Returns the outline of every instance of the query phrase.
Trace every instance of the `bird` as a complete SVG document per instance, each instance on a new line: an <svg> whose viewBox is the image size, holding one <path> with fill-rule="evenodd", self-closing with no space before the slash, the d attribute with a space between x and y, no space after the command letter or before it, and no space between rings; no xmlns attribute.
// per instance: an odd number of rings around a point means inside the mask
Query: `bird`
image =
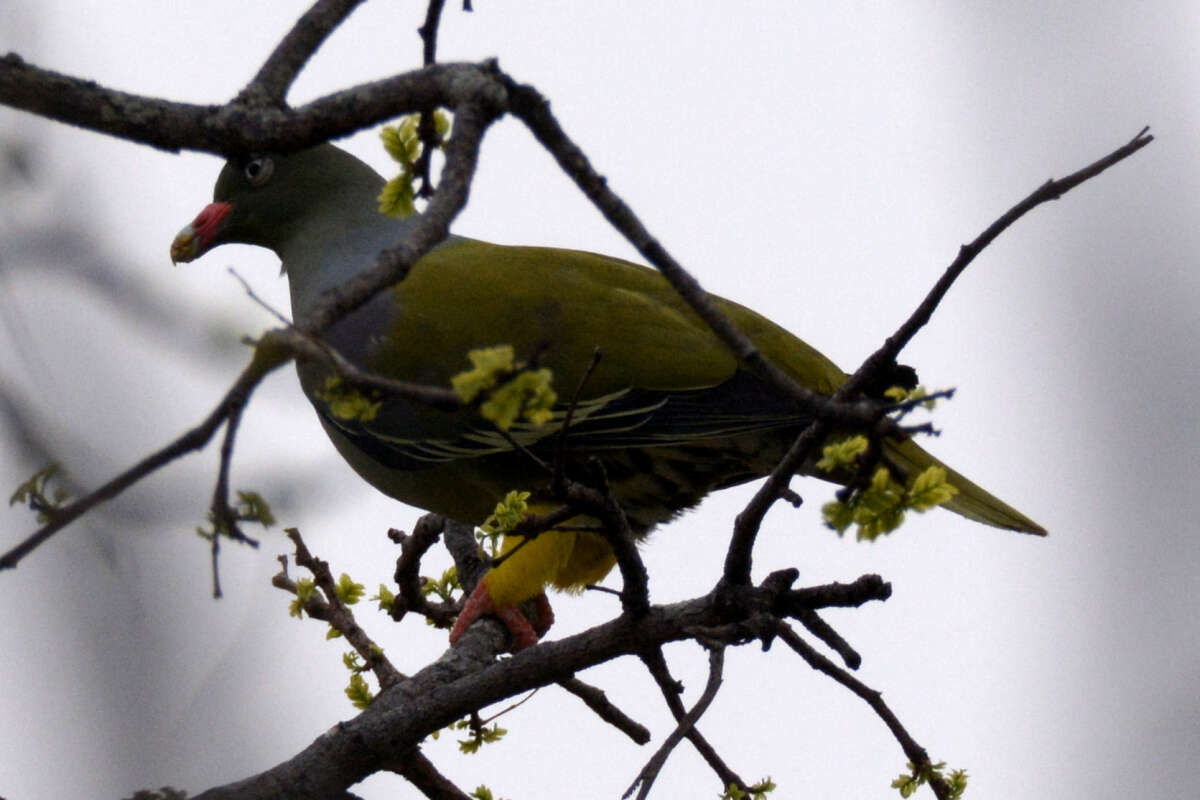
<svg viewBox="0 0 1200 800"><path fill-rule="evenodd" d="M559 397L545 420L517 420L507 432L482 416L477 402L447 411L401 396L380 396L368 415L340 412L330 391L330 367L314 360L298 359L299 382L334 447L355 471L377 490L410 505L476 526L486 521L510 491L529 492L529 512L554 508L552 472L587 478L599 471L638 541L714 491L768 475L813 415L743 366L654 268L580 250L494 244L452 234L413 265L407 276L328 328L322 337L344 360L383 376L442 388L470 367L469 353L506 346L524 363L549 370ZM288 279L293 319L304 319L324 294L373 265L377 253L398 243L411 222L381 213L376 202L386 182L370 165L326 142L297 152L254 154L228 159L217 178L212 201L172 240L171 260L186 263L225 243L265 246L277 254ZM574 519L560 530L503 539L503 559L488 569L466 601L450 635L453 644L474 621L491 613L507 625L513 651L535 644L554 620L545 589L576 591L600 581L615 565L614 553L593 519ZM765 317L730 300L709 294L714 304L790 377L806 388L831 396L848 375L813 347ZM1045 535L1042 526L947 467L947 482L958 490L945 507L975 521L1003 529ZM884 459L904 475L943 464L911 440L888 440L883 445ZM536 599L537 628L518 606Z"/></svg>

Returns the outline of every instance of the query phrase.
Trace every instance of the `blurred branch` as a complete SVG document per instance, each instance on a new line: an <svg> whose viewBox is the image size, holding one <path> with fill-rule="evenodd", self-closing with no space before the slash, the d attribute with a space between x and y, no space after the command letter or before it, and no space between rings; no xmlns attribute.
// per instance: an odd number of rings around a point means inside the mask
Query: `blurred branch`
<svg viewBox="0 0 1200 800"><path fill-rule="evenodd" d="M128 316L134 324L159 331L157 338L173 347L191 347L198 355L202 345L210 343L211 337L198 338L195 331L213 327L211 320L198 314L190 307L159 296L147 289L148 283L137 278L141 270L120 266L97 247L96 238L60 219L6 233L0 247L0 273L13 276L28 272L32 275L35 267L38 279L51 275L59 275L82 284L85 288L102 298L118 313ZM232 331L227 340L232 344L237 342ZM203 355L211 357L211 350L204 346Z"/></svg>
<svg viewBox="0 0 1200 800"><path fill-rule="evenodd" d="M166 465L191 452L202 449L216 432L227 420L232 410L244 407L253 391L264 376L286 362L255 358L247 367L215 408L204 421L174 441L139 462L94 491L53 511L49 522L0 557L0 570L13 568L27 555L60 530L96 506L118 495L137 482Z"/></svg>

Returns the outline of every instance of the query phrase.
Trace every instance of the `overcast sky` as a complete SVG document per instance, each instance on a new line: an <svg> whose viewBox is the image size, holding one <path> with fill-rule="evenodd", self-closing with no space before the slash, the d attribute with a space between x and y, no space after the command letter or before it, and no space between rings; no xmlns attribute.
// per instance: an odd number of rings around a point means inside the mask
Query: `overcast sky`
<svg viewBox="0 0 1200 800"><path fill-rule="evenodd" d="M937 511L874 546L839 540L817 523L827 486L796 480L807 505L771 514L756 556L756 576L794 565L808 584L882 573L895 587L889 602L827 616L865 657L860 677L879 690L933 758L971 771L970 798L1195 797L1200 787L1200 624L1197 620L1200 343L1199 5L1060 2L811 4L477 2L469 16L448 3L440 44L442 60L489 58L549 96L562 123L661 241L709 288L766 313L850 369L904 319L962 244L1047 178L1072 172L1151 126L1159 140L1127 162L1019 223L979 258L905 355L928 385L959 390L934 418L943 435L928 448L1050 529L1046 540L999 533ZM287 618L287 597L268 585L286 543L276 528L258 551L226 546L221 564L226 599L211 601L207 549L193 534L210 499L215 452L171 468L98 524L73 526L0 580L0 602L10 617L0 667L0 796L15 798L117 797L168 783L193 792L269 768L351 713L339 654L319 624ZM225 271L231 265L281 310L288 300L272 253L229 247L173 270L166 253L173 234L207 202L220 161L204 154L173 155L4 112L0 136L28 143L40 169L36 188L5 190L0 237L49 217L86 234L84 250L148 292L176 325L151 329L58 274L55 255L18 262L0 248L0 380L35 409L40 432L62 450L79 482L92 487L201 419L235 375L243 356L232 344L210 358L197 345L259 332L273 322ZM217 104L236 94L305 5L301 3L10 0L0 14L0 51L132 92ZM779 648L728 653L724 690L700 725L731 765L749 780L771 774L781 797L885 797L906 759L868 708ZM246 419L233 483L272 490L317 553L371 588L391 577L387 527L411 528L419 512L374 493L335 458L289 373L272 377ZM502 719L510 737L477 756L461 757L447 736L425 749L467 791L484 782L504 797L618 798L652 750L634 745L550 688ZM491 241L575 247L637 258L513 120L488 133L477 182L455 231ZM294 87L292 103L419 64L421 3L367 3L319 53ZM731 520L751 489L728 490L654 536L644 549L656 603L705 593L718 575ZM635 663L614 663L583 675L663 738L672 727L655 688ZM364 610L362 620L402 671L413 672L445 648L445 635L413 621L398 627ZM681 746L661 776L658 797L715 797L720 787L697 756ZM555 637L577 632L616 613L610 596L558 597ZM39 466L4 427L0 487L12 487ZM693 701L703 686L705 656L692 646L667 650ZM4 509L0 531L4 547L33 529L29 512ZM413 796L400 780L376 777L355 789L366 798ZM344 144L383 171L389 163L373 131Z"/></svg>

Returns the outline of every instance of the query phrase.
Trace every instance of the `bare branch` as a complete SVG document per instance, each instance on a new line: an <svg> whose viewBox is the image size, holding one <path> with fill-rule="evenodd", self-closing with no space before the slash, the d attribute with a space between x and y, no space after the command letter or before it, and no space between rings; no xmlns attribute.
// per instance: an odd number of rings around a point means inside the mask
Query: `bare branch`
<svg viewBox="0 0 1200 800"><path fill-rule="evenodd" d="M970 243L961 247L957 256L911 316L887 339L884 345L869 356L838 393L838 397L847 397L857 392L873 372L883 366L894 362L899 353L928 321L955 281L978 254L1021 217L1041 204L1058 199L1072 189L1127 158L1152 142L1154 138L1145 127L1127 143L1089 165L1063 178L1049 180L998 218Z"/></svg>
<svg viewBox="0 0 1200 800"><path fill-rule="evenodd" d="M565 499L571 507L580 508L601 521L603 535L614 553L622 578L621 602L624 612L636 617L644 613L649 606L648 574L636 546L636 541L624 511L608 491L607 477L603 472L602 464L598 460L593 463L599 473L603 488L599 491L575 482L566 482L564 488Z"/></svg>
<svg viewBox="0 0 1200 800"><path fill-rule="evenodd" d="M445 520L437 514L426 514L419 519L411 535L407 536L398 531L389 531L389 536L401 545L402 551L395 568L394 579L400 590L390 610L393 620L400 621L409 610L421 614L441 627L448 627L453 624L456 612L450 605L438 603L431 603L422 591L421 580L418 573L421 557L439 540L445 525Z"/></svg>
<svg viewBox="0 0 1200 800"><path fill-rule="evenodd" d="M850 646L841 635L820 617L816 612L809 609L796 609L794 616L806 629L837 653L842 659L844 664L850 669L857 670L862 661L861 655Z"/></svg>
<svg viewBox="0 0 1200 800"><path fill-rule="evenodd" d="M325 364L349 387L366 391L375 391L384 396L413 400L429 407L444 410L457 410L463 405L459 396L451 389L397 380L361 369L313 335L293 327L283 329L274 329L266 332L258 339L259 344L284 348L296 357L306 358Z"/></svg>
<svg viewBox="0 0 1200 800"><path fill-rule="evenodd" d="M428 66L434 64L436 60L437 33L444 4L444 0L429 0L425 19L418 32L423 42L423 65Z"/></svg>
<svg viewBox="0 0 1200 800"><path fill-rule="evenodd" d="M548 103L532 86L518 84L506 76L500 76L509 93L511 112L521 120L607 220L660 272L711 330L721 339L742 365L820 417L837 419L848 424L872 425L876 417L869 404L861 407L845 404L835 408L828 397L802 386L763 356L752 340L719 311L695 278L682 267L649 232L634 213L607 185L607 180L593 168L584 153L567 135L550 111Z"/></svg>
<svg viewBox="0 0 1200 800"><path fill-rule="evenodd" d="M879 372L894 363L901 350L929 319L956 279L983 249L1024 214L1041 204L1060 197L1068 191L1135 153L1153 140L1146 127L1129 142L1101 159L1062 179L1048 181L995 221L969 245L965 245L919 307L879 349L868 357L854 374L838 389L833 398L835 402L849 400ZM727 583L744 585L749 583L753 545L765 514L786 489L792 475L799 471L802 464L815 453L829 429L826 421L818 419L806 428L738 516L727 555L723 580ZM865 428L879 435L890 432L869 424Z"/></svg>
<svg viewBox="0 0 1200 800"><path fill-rule="evenodd" d="M354 10L364 0L318 0L309 10L305 12L279 43L247 87L239 95L236 101L248 104L263 104L282 106L288 90L308 60L326 39Z"/></svg>
<svg viewBox="0 0 1200 800"><path fill-rule="evenodd" d="M441 773L418 749L413 751L399 763L388 767L394 772L404 777L430 800L472 800L471 796L466 794Z"/></svg>
<svg viewBox="0 0 1200 800"><path fill-rule="evenodd" d="M881 693L869 687L818 652L802 639L786 623L780 622L777 631L779 636L814 669L826 675L845 687L862 699L874 710L899 742L906 757L919 769L927 770L931 765L927 752L914 740L884 701ZM930 784L939 800L947 800L950 791L944 782L935 775L930 778Z"/></svg>
<svg viewBox="0 0 1200 800"><path fill-rule="evenodd" d="M648 795L653 783L670 754L686 735L693 730L696 723L710 705L722 683L724 647L710 649L709 656L709 674L705 689L693 708L679 719L677 726L643 768L622 797L627 798L640 784L641 788L637 796L639 800L644 800ZM744 789L745 785L739 781L738 787Z"/></svg>
<svg viewBox="0 0 1200 800"><path fill-rule="evenodd" d="M626 615L561 640L540 642L510 658L494 660L505 645L507 633L500 623L475 624L454 648L410 678L381 693L364 712L324 734L296 756L259 775L198 795L204 799L270 797L284 785L296 800L332 796L377 770L383 761L418 744L427 735L480 708L534 688L570 679L575 673L623 655L636 655L652 665L657 658L664 670L660 645L692 638L695 630L712 629L730 622L730 611L713 594L666 606L653 606L641 617ZM838 604L850 602L860 584L870 590L879 578L866 575L860 582L795 591L819 608L822 597ZM687 736L726 783L747 786L722 761L694 727ZM476 546L468 528L447 522L444 538L454 551ZM676 685L668 672L660 672L664 694L681 718L686 712L677 696L669 699ZM468 648L463 643L474 637L492 637L487 646Z"/></svg>
<svg viewBox="0 0 1200 800"><path fill-rule="evenodd" d="M670 711L677 722L681 724L682 732L722 781L722 788L727 788L732 785L744 790L749 785L724 763L713 747L703 736L693 723L683 728L682 723L687 715L679 696L683 689L682 685L672 677L660 647L642 650L639 655L659 686ZM702 625L691 628L711 627ZM712 675L710 662L710 682Z"/></svg>
<svg viewBox="0 0 1200 800"><path fill-rule="evenodd" d="M189 149L227 155L265 150L292 151L340 137L400 115L442 106L456 108L469 103L479 104L498 114L505 107L507 95L494 78L494 65L453 64L439 65L342 90L294 109L234 102L222 106L181 103L130 93L28 64L13 52L0 58L0 103L58 121L173 152Z"/></svg>
<svg viewBox="0 0 1200 800"><path fill-rule="evenodd" d="M637 744L643 745L649 742L651 738L650 731L627 715L619 708L609 701L605 692L573 677L558 682L559 686L578 697L603 720L624 733Z"/></svg>

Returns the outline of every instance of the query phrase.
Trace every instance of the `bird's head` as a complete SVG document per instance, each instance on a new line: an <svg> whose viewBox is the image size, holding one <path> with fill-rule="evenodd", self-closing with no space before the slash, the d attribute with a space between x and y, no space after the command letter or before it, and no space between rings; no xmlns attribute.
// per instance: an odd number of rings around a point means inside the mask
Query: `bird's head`
<svg viewBox="0 0 1200 800"><path fill-rule="evenodd" d="M306 228L308 215L349 202L358 202L365 196L375 197L384 181L368 166L350 154L330 144L323 144L309 149L289 154L270 153L231 158L221 170L214 188L214 200L177 234L171 245L171 259L176 263L192 261L213 248L226 243L240 243L267 247L279 253L290 238Z"/></svg>

